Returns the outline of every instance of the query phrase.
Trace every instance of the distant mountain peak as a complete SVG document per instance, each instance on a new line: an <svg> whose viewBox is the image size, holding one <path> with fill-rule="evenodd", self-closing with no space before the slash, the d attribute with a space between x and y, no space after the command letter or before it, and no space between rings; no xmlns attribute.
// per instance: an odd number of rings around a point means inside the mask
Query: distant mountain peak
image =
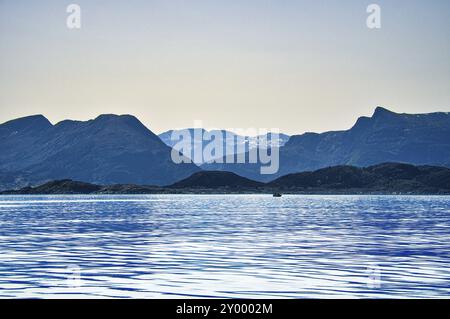
<svg viewBox="0 0 450 319"><path fill-rule="evenodd" d="M111 120L134 120L139 121L135 116L127 114L117 115L119 114L101 114L95 118L94 121Z"/></svg>
<svg viewBox="0 0 450 319"><path fill-rule="evenodd" d="M166 145L149 129L134 116L128 115L103 114L94 119L86 121L75 121L67 120L57 123L54 127L44 116L34 116L16 120L0 126L0 171L11 172L26 172L26 180L17 182L24 184L33 183L41 181L66 179L79 180L89 182L113 184L119 183L146 184L169 184L186 177L199 170L197 166L191 163L182 164L178 165L171 160L171 148ZM0 188L2 187L0 174Z"/></svg>
<svg viewBox="0 0 450 319"><path fill-rule="evenodd" d="M360 131L361 130L366 130L372 123L377 122L379 122L377 120L381 119L381 120L389 118L389 119L393 119L397 118L399 114L392 111L386 108L381 106L377 106L374 111L373 115L371 117L363 116L359 117L354 125L351 129L352 130Z"/></svg>
<svg viewBox="0 0 450 319"><path fill-rule="evenodd" d="M290 136L282 133L268 132L261 132L261 135L242 135L238 132L234 132L230 130L220 129L187 128L183 129L169 130L158 135L161 140L169 147L177 147L178 142L183 142L186 133L190 134L190 138L191 154L183 154L190 158L194 157L193 150L200 150L201 153L211 141L209 138L214 135L213 140L220 143L224 154L231 149L234 154L240 152L245 153L251 149L275 147L280 147L286 144L290 137ZM213 155L209 154L204 154L201 160L202 163L209 163L216 159L215 155ZM221 136L221 140L215 140L219 138Z"/></svg>
<svg viewBox="0 0 450 319"><path fill-rule="evenodd" d="M138 131L147 135L151 135L155 139L159 140L159 138L149 129L136 117L132 115L126 114L121 115L113 114L101 114L92 121L93 125L98 125L104 128L118 127L122 127L125 129L130 129L130 128L134 131Z"/></svg>
<svg viewBox="0 0 450 319"><path fill-rule="evenodd" d="M374 112L373 117L377 117L387 115L395 115L398 114L394 112L389 110L386 108L381 106L377 106Z"/></svg>
<svg viewBox="0 0 450 319"><path fill-rule="evenodd" d="M44 116L40 114L36 115L34 115L18 118L1 124L2 126L7 127L11 129L18 130L29 129L27 128L40 129L49 128L53 126L48 119Z"/></svg>
<svg viewBox="0 0 450 319"><path fill-rule="evenodd" d="M120 115L109 113L107 114L101 114L97 116L94 120L113 119L120 117L118 116Z"/></svg>
<svg viewBox="0 0 450 319"><path fill-rule="evenodd" d="M310 133L292 136L286 144L280 148L279 158L280 168L276 176L299 172L319 169L324 167L340 165L368 166L384 162L402 162L417 165L430 165L450 167L450 115L442 112L419 114L410 114L393 112L383 107L377 107L372 117L360 117L351 129L340 131L331 131L318 134ZM260 164L231 165L224 161L220 163L208 163L201 166L205 169L214 170L231 171L241 176L260 181L268 181L272 176L260 174Z"/></svg>
<svg viewBox="0 0 450 319"><path fill-rule="evenodd" d="M17 122L22 122L39 121L44 121L50 123L49 121L44 115L40 114L36 114L34 115L33 115L17 118L4 123L2 124Z"/></svg>

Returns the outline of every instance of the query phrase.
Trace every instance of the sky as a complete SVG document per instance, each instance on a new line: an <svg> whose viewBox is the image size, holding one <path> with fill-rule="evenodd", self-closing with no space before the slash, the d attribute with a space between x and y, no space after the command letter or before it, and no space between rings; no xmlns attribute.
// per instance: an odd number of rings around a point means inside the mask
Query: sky
<svg viewBox="0 0 450 319"><path fill-rule="evenodd" d="M156 134L172 128L192 127L199 119L205 128L275 128L289 134L349 129L359 116L370 116L378 104L396 112L421 113L450 110L450 0L370 0L285 1L249 0L189 0L135 0L121 1L91 0L53 1L0 0L0 123L15 118L35 114L43 114L53 123L66 119L87 120L104 113L133 114ZM381 29L369 29L366 24L367 5L377 3L381 9ZM81 29L68 29L66 7L73 2L81 7Z"/></svg>

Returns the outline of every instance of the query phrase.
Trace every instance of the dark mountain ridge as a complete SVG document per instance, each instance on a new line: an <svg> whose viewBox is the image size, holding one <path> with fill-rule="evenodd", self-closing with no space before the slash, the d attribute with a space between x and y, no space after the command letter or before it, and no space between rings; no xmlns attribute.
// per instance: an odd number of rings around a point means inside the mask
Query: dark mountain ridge
<svg viewBox="0 0 450 319"><path fill-rule="evenodd" d="M381 107L377 107L372 117L360 117L351 129L343 131L333 131L322 133L307 133L300 135L292 136L284 146L279 148L280 156L280 168L277 174L271 175L260 175L260 164L219 164L215 163L202 165L202 169L230 171L245 177L260 181L269 181L281 176L298 172L315 170L325 167L341 165L347 165L363 167L385 162L399 162L417 165L430 165L450 167L450 113L443 112L424 114L398 114Z"/></svg>
<svg viewBox="0 0 450 319"><path fill-rule="evenodd" d="M337 166L325 168L314 171L291 174L281 177L265 185L282 190L287 190L306 191L311 190L315 191L326 190L354 190L360 192L390 192L413 193L450 193L450 169L445 167L425 166L416 166L408 164L398 163L384 163L363 168L351 166Z"/></svg>
<svg viewBox="0 0 450 319"><path fill-rule="evenodd" d="M66 120L53 125L43 115L38 115L10 121L0 125L0 171L5 173L14 172L19 176L28 176L25 185L58 179L73 179L102 184L121 183L167 185L186 177L200 169L193 164L175 164L171 159L171 148L167 146L152 132L144 126L141 122L131 115L101 115L94 120L84 121L74 121Z"/></svg>
<svg viewBox="0 0 450 319"><path fill-rule="evenodd" d="M194 164L175 164L171 159L171 148L133 116L105 114L88 121L78 121L66 120L53 125L43 115L34 115L0 124L0 189L10 189L39 184L54 180L70 179L105 185L116 184L169 185L188 177L201 170ZM364 167L386 162L399 162L417 165L450 166L450 114L445 112L424 114L398 114L378 106L372 116L359 118L350 130L320 133L307 133L291 137L284 146L280 147L280 167L278 173L271 175L260 175L260 165L247 163L241 164L214 163L202 165L202 169L216 171L228 171L255 181L267 182L288 174L310 171L332 166L344 165Z"/></svg>
<svg viewBox="0 0 450 319"><path fill-rule="evenodd" d="M224 187L229 188L255 188L262 187L265 183L254 181L230 172L216 171L201 171L194 174L187 178L173 184L168 187L173 188L207 188L212 189Z"/></svg>
<svg viewBox="0 0 450 319"><path fill-rule="evenodd" d="M314 171L286 175L268 183L256 182L229 172L217 171L208 171L198 172L183 180L166 187L131 185L114 185L104 186L67 180L53 181L34 188L28 187L17 190L6 191L2 194L142 194L165 193L271 193L278 192L296 194L441 194L450 195L450 169L442 167L426 166L416 166L399 163L385 163L364 168L349 166L340 166L330 167Z"/></svg>

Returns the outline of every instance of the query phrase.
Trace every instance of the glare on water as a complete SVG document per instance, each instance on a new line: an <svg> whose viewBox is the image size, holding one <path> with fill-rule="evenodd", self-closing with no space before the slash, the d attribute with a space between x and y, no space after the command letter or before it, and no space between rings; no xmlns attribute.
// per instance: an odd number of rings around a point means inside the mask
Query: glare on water
<svg viewBox="0 0 450 319"><path fill-rule="evenodd" d="M0 297L76 298L133 297L147 298L206 297L279 298L392 297L448 297L450 292L450 197L428 196L284 196L278 199L268 195L144 195L140 196L0 196Z"/></svg>

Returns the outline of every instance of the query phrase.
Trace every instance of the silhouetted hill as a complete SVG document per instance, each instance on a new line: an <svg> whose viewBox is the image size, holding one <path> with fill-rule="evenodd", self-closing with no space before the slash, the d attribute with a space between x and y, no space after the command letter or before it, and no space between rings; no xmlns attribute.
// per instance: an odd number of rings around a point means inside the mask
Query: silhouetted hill
<svg viewBox="0 0 450 319"><path fill-rule="evenodd" d="M36 187L27 187L17 190L4 191L2 194L18 194L33 195L40 194L38 195L55 194L142 194L161 193L163 189L156 186L146 186L136 185L120 184L104 186L70 180L62 180L52 181Z"/></svg>
<svg viewBox="0 0 450 319"><path fill-rule="evenodd" d="M12 178L17 180L16 186L35 184L51 180L68 179L80 180L100 184L114 184L121 183L167 185L186 177L200 169L193 164L175 164L171 159L171 148L167 146L138 120L134 117L129 115L102 115L93 120L85 121L73 121L67 120L53 125L41 115L13 120L0 125L0 179L12 179L11 175L15 174L24 178ZM7 184L2 184L0 188L4 189Z"/></svg>
<svg viewBox="0 0 450 319"><path fill-rule="evenodd" d="M88 194L93 193L101 189L101 186L96 185L87 183L69 180L60 180L56 181L52 181L36 187L26 187L21 189L18 193L23 194ZM10 191L6 193L17 193L13 191Z"/></svg>
<svg viewBox="0 0 450 319"><path fill-rule="evenodd" d="M231 188L255 188L263 186L265 184L258 182L254 181L240 176L230 172L214 171L203 171L192 174L193 175L170 186L170 188L199 188L212 189L224 187Z"/></svg>
<svg viewBox="0 0 450 319"><path fill-rule="evenodd" d="M450 113L408 114L398 114L381 107L377 107L372 117L361 117L351 129L344 131L336 131L319 134L315 133L308 133L290 137L289 141L280 149L280 169L278 173L273 175L260 175L260 164L205 164L201 167L208 170L219 170L230 171L248 178L261 181L268 181L283 175L305 171L310 171L326 167L341 165L348 165L362 167L385 162L402 162L417 165L450 166Z"/></svg>
<svg viewBox="0 0 450 319"><path fill-rule="evenodd" d="M365 168L347 166L340 166L330 167L314 171L286 175L266 184L250 180L229 172L213 171L198 172L187 178L167 187L131 185L118 185L102 186L68 180L53 181L34 188L28 187L14 191L6 191L2 194L142 194L165 193L271 193L280 192L284 193L317 194L450 194L450 169L442 167L424 166L415 166L407 164L393 163L385 163Z"/></svg>
<svg viewBox="0 0 450 319"><path fill-rule="evenodd" d="M393 163L385 163L377 165L363 168L349 166L338 166L326 168L311 172L305 172L287 175L279 178L267 184L268 187L284 190L308 191L337 191L350 190L358 192L387 192L410 193L439 193L450 192L450 169L442 167L424 166L415 166L407 164Z"/></svg>

